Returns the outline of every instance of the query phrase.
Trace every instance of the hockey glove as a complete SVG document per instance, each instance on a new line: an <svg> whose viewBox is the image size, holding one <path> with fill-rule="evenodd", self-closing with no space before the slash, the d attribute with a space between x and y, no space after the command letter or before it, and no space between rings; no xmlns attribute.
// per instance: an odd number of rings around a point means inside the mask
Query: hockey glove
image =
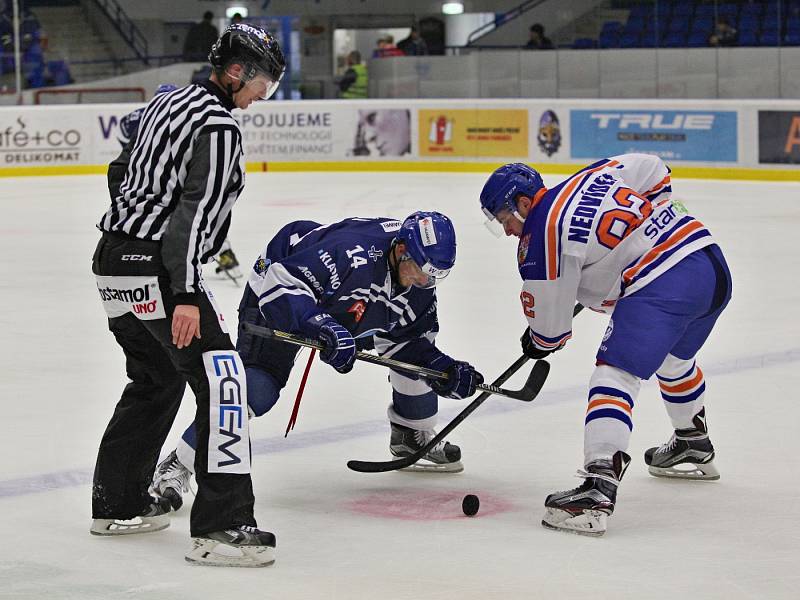
<svg viewBox="0 0 800 600"><path fill-rule="evenodd" d="M445 380L441 379L429 380L430 387L437 395L455 399L463 399L473 395L478 385L484 382L484 377L473 366L466 362L457 361L446 355L442 354L431 361L429 368L446 372L449 377Z"/></svg>
<svg viewBox="0 0 800 600"><path fill-rule="evenodd" d="M520 340L523 353L529 358L536 360L542 359L561 348L561 345L551 350L546 350L538 348L534 343L532 339L530 329L526 328Z"/></svg>
<svg viewBox="0 0 800 600"><path fill-rule="evenodd" d="M323 343L324 347L320 352L320 358L339 372L343 374L352 370L356 355L356 348L355 341L350 332L328 314L322 313L312 317L306 322L309 327L316 329L316 335L318 340Z"/></svg>

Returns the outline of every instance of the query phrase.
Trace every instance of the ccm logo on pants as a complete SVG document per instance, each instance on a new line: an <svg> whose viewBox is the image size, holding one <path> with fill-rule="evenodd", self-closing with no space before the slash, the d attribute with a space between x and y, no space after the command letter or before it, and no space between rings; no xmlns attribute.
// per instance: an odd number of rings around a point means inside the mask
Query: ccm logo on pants
<svg viewBox="0 0 800 600"><path fill-rule="evenodd" d="M203 353L203 360L209 384L209 424L208 473L245 474L250 473L250 450L248 420L246 378L243 364L238 354L232 350L212 351Z"/></svg>

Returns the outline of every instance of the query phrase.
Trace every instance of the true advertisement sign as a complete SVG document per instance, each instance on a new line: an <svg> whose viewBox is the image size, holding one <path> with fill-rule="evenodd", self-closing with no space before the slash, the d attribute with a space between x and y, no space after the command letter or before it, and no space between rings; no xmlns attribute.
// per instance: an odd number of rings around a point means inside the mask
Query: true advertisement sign
<svg viewBox="0 0 800 600"><path fill-rule="evenodd" d="M571 120L571 150L573 158L592 159L627 153L638 152L658 155L662 158L682 161L727 162L735 163L738 159L737 140L737 111L657 110L607 110L572 110L570 114Z"/></svg>

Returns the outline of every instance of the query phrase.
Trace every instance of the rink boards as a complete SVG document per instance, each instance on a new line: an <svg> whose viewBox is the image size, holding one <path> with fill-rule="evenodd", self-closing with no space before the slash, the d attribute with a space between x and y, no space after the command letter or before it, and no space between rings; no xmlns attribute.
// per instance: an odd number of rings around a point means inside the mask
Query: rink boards
<svg viewBox="0 0 800 600"><path fill-rule="evenodd" d="M566 173L600 158L629 151L661 155L681 177L800 180L800 102L787 100L602 100L598 99L474 100L420 100L303 101L263 102L235 114L241 125L248 171L486 171L497 165L514 161L532 163L544 173ZM96 104L0 107L0 176L101 174L121 149L120 123L138 104Z"/></svg>

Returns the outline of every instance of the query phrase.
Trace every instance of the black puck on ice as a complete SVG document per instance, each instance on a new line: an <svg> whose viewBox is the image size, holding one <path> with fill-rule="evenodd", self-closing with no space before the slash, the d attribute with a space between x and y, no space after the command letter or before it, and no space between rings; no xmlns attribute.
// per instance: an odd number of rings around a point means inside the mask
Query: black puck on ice
<svg viewBox="0 0 800 600"><path fill-rule="evenodd" d="M467 516L472 516L476 515L479 509L480 503L479 499L476 495L468 494L463 499L462 503L462 507L463 513Z"/></svg>

